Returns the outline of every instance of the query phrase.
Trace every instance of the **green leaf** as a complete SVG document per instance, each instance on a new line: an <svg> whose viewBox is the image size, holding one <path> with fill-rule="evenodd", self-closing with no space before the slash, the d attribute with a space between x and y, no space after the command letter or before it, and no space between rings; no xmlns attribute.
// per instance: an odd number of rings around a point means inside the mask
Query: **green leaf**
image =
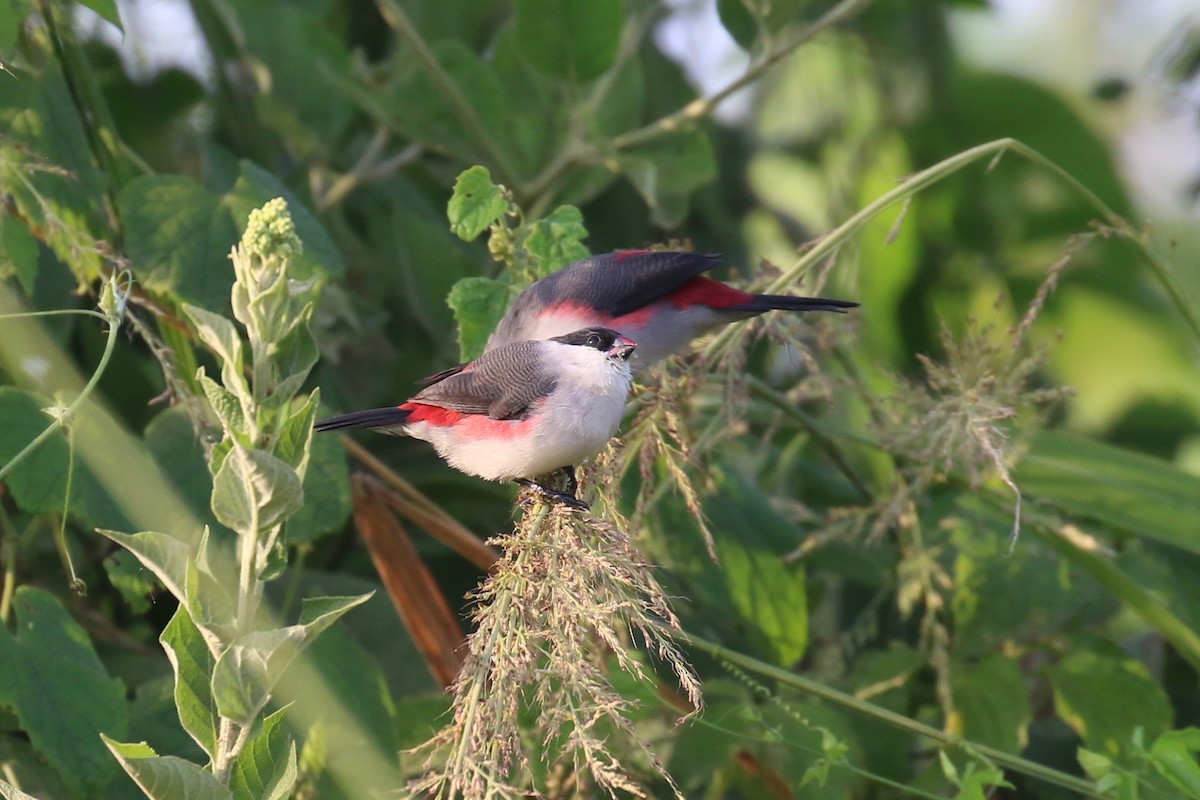
<svg viewBox="0 0 1200 800"><path fill-rule="evenodd" d="M196 519L206 523L217 524L211 513L210 502L212 487L212 477L191 419L183 405L176 405L155 416L146 428L144 435L145 442L160 470L191 509Z"/></svg>
<svg viewBox="0 0 1200 800"><path fill-rule="evenodd" d="M508 208L508 202L501 189L492 182L490 172L482 166L474 166L462 172L456 180L451 198L448 204L447 213L452 231L463 240L472 241L482 233L494 222L503 216Z"/></svg>
<svg viewBox="0 0 1200 800"><path fill-rule="evenodd" d="M1200 479L1163 461L1067 433L1046 431L1037 434L1029 453L1022 458L1014 475L1026 496L1051 504L1067 513L1198 553L1200 545L1196 522L1200 517Z"/></svg>
<svg viewBox="0 0 1200 800"><path fill-rule="evenodd" d="M622 152L617 157L617 163L646 203L650 211L653 222L660 227L671 228L679 225L688 213L690 196L694 190L716 177L715 157L708 136L694 128L680 131L647 145Z"/></svg>
<svg viewBox="0 0 1200 800"><path fill-rule="evenodd" d="M802 14L810 0L718 0L717 7L721 23L741 47L747 50L761 49L765 37L782 32L789 24L803 18Z"/></svg>
<svg viewBox="0 0 1200 800"><path fill-rule="evenodd" d="M80 4L88 8L97 13L100 17L114 25L123 33L125 32L121 23L118 8L115 0L79 0Z"/></svg>
<svg viewBox="0 0 1200 800"><path fill-rule="evenodd" d="M248 440L250 433L240 402L232 393L200 371L196 376L204 394L223 429L245 446Z"/></svg>
<svg viewBox="0 0 1200 800"><path fill-rule="evenodd" d="M1090 651L1088 640L1076 640L1069 654L1050 671L1056 711L1061 718L1081 736L1086 749L1112 756L1120 754L1122 744L1128 742L1136 728L1143 728L1148 736L1156 737L1170 728L1173 716L1172 708L1162 686L1150 677L1142 664L1106 642L1094 642Z"/></svg>
<svg viewBox="0 0 1200 800"><path fill-rule="evenodd" d="M1175 786L1192 798L1200 798L1200 766L1197 762L1196 753L1200 751L1200 730L1194 727L1181 730L1169 731L1159 736L1151 748L1152 763L1158 772Z"/></svg>
<svg viewBox="0 0 1200 800"><path fill-rule="evenodd" d="M336 437L320 436L313 439L303 483L305 503L287 523L287 542L292 545L311 542L328 533L341 529L351 511L351 496L348 467L344 450Z"/></svg>
<svg viewBox="0 0 1200 800"><path fill-rule="evenodd" d="M131 553L125 550L118 550L103 560L103 565L110 581L133 612L139 615L146 613L150 607L147 596L155 590L157 584L151 579L150 575Z"/></svg>
<svg viewBox="0 0 1200 800"><path fill-rule="evenodd" d="M492 279L480 277L468 277L460 280L454 284L447 299L447 303L453 311L458 324L458 339L462 361L470 361L483 352L487 339L518 293L515 287Z"/></svg>
<svg viewBox="0 0 1200 800"><path fill-rule="evenodd" d="M11 217L0 218L0 279L16 278L27 297L33 297L34 282L37 272L38 253L37 242L27 228L17 220Z"/></svg>
<svg viewBox="0 0 1200 800"><path fill-rule="evenodd" d="M346 612L370 598L370 594L354 597L339 597L306 599L302 607L299 624L273 630L253 632L238 638L219 656L213 672L212 693L221 715L233 719L241 725L251 724L269 698L271 690L281 674L306 645Z"/></svg>
<svg viewBox="0 0 1200 800"><path fill-rule="evenodd" d="M128 534L100 528L97 532L105 536L133 553L144 566L156 575L170 593L179 600L184 602L188 565L195 553L192 545L174 536L151 531Z"/></svg>
<svg viewBox="0 0 1200 800"><path fill-rule="evenodd" d="M218 782L212 774L195 764L174 756L159 757L146 743L122 743L102 735L103 742L122 767L150 800L232 800L233 794Z"/></svg>
<svg viewBox="0 0 1200 800"><path fill-rule="evenodd" d="M269 529L282 522L298 510L303 502L302 485L294 470L278 458L266 452L235 447L221 464L214 478L212 501L212 512L223 525L240 533L247 533L255 524L260 531Z"/></svg>
<svg viewBox="0 0 1200 800"><path fill-rule="evenodd" d="M183 728L211 758L215 757L218 731L218 719L211 691L211 678L215 662L202 634L193 622L186 608L181 604L160 636L160 641L165 650L174 674L174 699L180 722Z"/></svg>
<svg viewBox="0 0 1200 800"><path fill-rule="evenodd" d="M618 49L625 16L624 4L619 0L518 0L516 7L516 29L522 52L531 64L550 77L577 82L589 81L601 75L613 62Z"/></svg>
<svg viewBox="0 0 1200 800"><path fill-rule="evenodd" d="M221 360L222 380L227 390L244 400L250 399L250 393L244 371L244 350L243 343L236 327L228 318L193 305L185 303L182 309L195 326L201 341Z"/></svg>
<svg viewBox="0 0 1200 800"><path fill-rule="evenodd" d="M531 258L535 276L544 277L571 263L587 258L591 253L582 242L588 235L580 210L573 206L563 205L542 219L530 224L528 234L521 244Z"/></svg>
<svg viewBox="0 0 1200 800"><path fill-rule="evenodd" d="M5 61L10 61L24 17L26 9L19 7L16 2L5 2L0 4L0 57Z"/></svg>
<svg viewBox="0 0 1200 800"><path fill-rule="evenodd" d="M41 231L46 244L62 262L70 267L78 284L99 278L103 267L100 245L92 231L106 229L102 204L94 202L106 192L107 178L93 164L88 140L70 90L55 59L42 66L39 75L24 71L18 81L9 73L0 74L5 79L0 94L0 130L5 134L0 146L0 184L30 229Z"/></svg>
<svg viewBox="0 0 1200 800"><path fill-rule="evenodd" d="M252 737L235 762L230 777L230 787L236 800L284 800L289 797L298 777L297 757L295 743L281 724L284 712L283 708L264 719L259 729Z"/></svg>
<svg viewBox="0 0 1200 800"><path fill-rule="evenodd" d="M32 587L21 586L14 595L15 632L10 634L6 627L0 624L0 707L11 708L38 754L80 795L95 796L113 774L112 762L97 738L103 730L120 737L126 733L128 712L123 683L108 676L83 630L51 594Z"/></svg>
<svg viewBox="0 0 1200 800"><path fill-rule="evenodd" d="M230 288L234 279L233 267L227 256L240 234L222 205L220 197L186 176L140 176L127 183L118 196L118 207L125 226L126 246L140 286L154 292L177 295L181 299L203 308L228 308Z"/></svg>
<svg viewBox="0 0 1200 800"><path fill-rule="evenodd" d="M320 396L319 389L315 389L302 401L293 401L286 419L281 428L275 444L274 453L278 458L301 474L305 472L310 455L313 438L313 423L316 417Z"/></svg>
<svg viewBox="0 0 1200 800"><path fill-rule="evenodd" d="M961 721L960 733L964 738L1013 753L1020 753L1027 740L1026 732L1032 716L1025 679L1015 662L997 653L991 653L972 663L957 663L951 672L956 715Z"/></svg>

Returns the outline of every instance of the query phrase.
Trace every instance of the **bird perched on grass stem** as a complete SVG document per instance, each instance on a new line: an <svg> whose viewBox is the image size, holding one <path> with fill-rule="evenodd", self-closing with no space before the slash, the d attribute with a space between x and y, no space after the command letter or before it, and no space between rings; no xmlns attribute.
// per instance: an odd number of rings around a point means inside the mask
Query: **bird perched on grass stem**
<svg viewBox="0 0 1200 800"><path fill-rule="evenodd" d="M448 464L463 472L490 480L519 482L550 498L584 510L588 506L576 497L575 464L598 453L619 428L631 382L629 359L637 344L616 331L605 327L588 327L544 340L512 342L491 350L475 360L424 379L425 387L402 405L353 412L317 421L315 430L324 431L354 428L371 428L428 441ZM565 470L569 489L564 493L537 483L538 477Z"/></svg>

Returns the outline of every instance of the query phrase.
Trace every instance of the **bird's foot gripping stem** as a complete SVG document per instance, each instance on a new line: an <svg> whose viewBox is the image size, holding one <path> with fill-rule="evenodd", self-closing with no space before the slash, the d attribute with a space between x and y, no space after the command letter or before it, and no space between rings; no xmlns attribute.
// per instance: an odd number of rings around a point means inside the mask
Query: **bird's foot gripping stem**
<svg viewBox="0 0 1200 800"><path fill-rule="evenodd" d="M566 505L572 508L586 511L591 507L575 495L578 487L573 468L565 466L554 474L566 476L566 491L555 490L529 479L519 477L515 482L532 490L546 499Z"/></svg>

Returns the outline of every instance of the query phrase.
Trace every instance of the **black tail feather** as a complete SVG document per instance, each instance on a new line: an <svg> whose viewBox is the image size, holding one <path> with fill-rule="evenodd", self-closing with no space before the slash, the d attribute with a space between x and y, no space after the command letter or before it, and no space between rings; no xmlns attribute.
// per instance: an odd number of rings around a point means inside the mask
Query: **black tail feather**
<svg viewBox="0 0 1200 800"><path fill-rule="evenodd" d="M847 310L860 306L857 302L823 298L814 298L797 296L775 295L757 295L750 302L734 307L730 310L758 313L774 310L807 311L830 311L844 314Z"/></svg>
<svg viewBox="0 0 1200 800"><path fill-rule="evenodd" d="M317 421L314 426L315 431L324 431L354 428L394 428L403 425L407 420L411 412L405 409L393 406L389 407L364 410L340 415Z"/></svg>

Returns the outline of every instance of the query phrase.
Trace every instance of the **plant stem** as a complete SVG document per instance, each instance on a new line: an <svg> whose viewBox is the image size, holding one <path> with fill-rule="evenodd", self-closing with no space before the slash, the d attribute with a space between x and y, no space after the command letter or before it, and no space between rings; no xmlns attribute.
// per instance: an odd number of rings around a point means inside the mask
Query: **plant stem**
<svg viewBox="0 0 1200 800"><path fill-rule="evenodd" d="M964 747L1013 770L1089 797L1101 797L1091 783L1063 772L989 746L975 743L918 722L903 715L865 701L792 672L767 663L686 632L689 643L719 660L725 660L739 667L779 682L779 683L875 718L911 733L931 739L945 745Z"/></svg>
<svg viewBox="0 0 1200 800"><path fill-rule="evenodd" d="M616 137L611 141L611 146L616 150L628 149L648 142L677 130L686 123L706 117L722 102L734 93L756 80L765 72L801 45L815 37L820 32L844 21L865 9L872 0L843 0L824 15L786 41L780 46L771 50L753 64L740 76L710 96L694 100L679 110L643 127Z"/></svg>
<svg viewBox="0 0 1200 800"><path fill-rule="evenodd" d="M475 140L487 158L491 161L499 182L512 186L517 184L517 177L506 155L494 140L459 87L441 65L397 0L375 0L376 6L387 24L410 46L432 82L448 103L456 117Z"/></svg>

